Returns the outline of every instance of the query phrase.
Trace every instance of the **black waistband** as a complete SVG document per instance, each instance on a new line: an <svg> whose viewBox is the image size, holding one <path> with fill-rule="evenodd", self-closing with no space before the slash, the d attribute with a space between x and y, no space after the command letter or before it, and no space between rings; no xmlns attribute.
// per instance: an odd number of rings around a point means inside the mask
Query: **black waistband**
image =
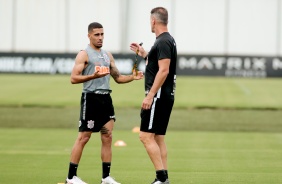
<svg viewBox="0 0 282 184"><path fill-rule="evenodd" d="M99 94L104 95L109 94L113 91L112 90L100 89L96 89L96 90L88 92L84 92L86 93L95 94Z"/></svg>

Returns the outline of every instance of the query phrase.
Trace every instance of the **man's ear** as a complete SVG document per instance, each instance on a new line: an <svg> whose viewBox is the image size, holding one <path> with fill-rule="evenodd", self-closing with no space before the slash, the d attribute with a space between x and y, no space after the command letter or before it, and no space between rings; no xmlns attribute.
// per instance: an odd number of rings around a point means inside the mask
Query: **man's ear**
<svg viewBox="0 0 282 184"><path fill-rule="evenodd" d="M153 25L155 25L155 19L153 17L151 20Z"/></svg>

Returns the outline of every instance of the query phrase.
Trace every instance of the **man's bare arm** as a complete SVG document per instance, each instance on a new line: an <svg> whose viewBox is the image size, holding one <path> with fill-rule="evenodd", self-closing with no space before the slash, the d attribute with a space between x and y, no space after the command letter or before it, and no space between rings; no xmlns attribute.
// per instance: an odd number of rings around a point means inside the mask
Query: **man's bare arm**
<svg viewBox="0 0 282 184"><path fill-rule="evenodd" d="M114 82L121 83L126 83L130 82L134 80L138 80L143 78L143 72L139 71L137 75L121 75L118 69L115 64L114 59L111 53L108 53L108 54L110 57L110 63L111 61L110 68L110 73L113 78L116 81Z"/></svg>
<svg viewBox="0 0 282 184"><path fill-rule="evenodd" d="M144 99L141 107L144 109L150 109L155 95L163 84L166 79L169 72L170 60L171 59L163 59L158 61L159 69L156 75L155 79L153 83L153 85L150 90L146 97Z"/></svg>
<svg viewBox="0 0 282 184"><path fill-rule="evenodd" d="M81 83L97 78L103 77L109 74L110 73L101 73L98 71L94 71L94 73L89 75L81 75L83 70L87 65L88 61L88 56L86 52L87 51L80 51L77 55L75 61L75 62L71 75L71 83L74 84Z"/></svg>
<svg viewBox="0 0 282 184"><path fill-rule="evenodd" d="M153 85L150 90L147 96L153 98L157 92L163 84L166 79L166 78L169 73L170 59L163 59L158 61L159 69L159 70L156 75Z"/></svg>

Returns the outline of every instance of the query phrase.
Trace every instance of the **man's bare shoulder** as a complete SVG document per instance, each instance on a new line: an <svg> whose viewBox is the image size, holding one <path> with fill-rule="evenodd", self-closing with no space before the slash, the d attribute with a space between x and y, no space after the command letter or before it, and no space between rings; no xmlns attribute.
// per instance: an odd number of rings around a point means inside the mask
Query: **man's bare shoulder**
<svg viewBox="0 0 282 184"><path fill-rule="evenodd" d="M87 61L88 59L88 55L86 51L84 50L80 50L82 51L79 51L76 57L76 60L81 61Z"/></svg>

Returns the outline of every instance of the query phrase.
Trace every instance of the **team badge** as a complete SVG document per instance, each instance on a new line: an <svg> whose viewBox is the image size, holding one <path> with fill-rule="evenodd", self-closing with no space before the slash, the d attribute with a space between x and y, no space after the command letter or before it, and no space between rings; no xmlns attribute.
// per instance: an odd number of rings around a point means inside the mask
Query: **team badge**
<svg viewBox="0 0 282 184"><path fill-rule="evenodd" d="M93 120L89 120L87 126L90 130L91 129L94 127L94 121Z"/></svg>
<svg viewBox="0 0 282 184"><path fill-rule="evenodd" d="M110 60L107 54L103 54L104 60L105 62L110 63Z"/></svg>

